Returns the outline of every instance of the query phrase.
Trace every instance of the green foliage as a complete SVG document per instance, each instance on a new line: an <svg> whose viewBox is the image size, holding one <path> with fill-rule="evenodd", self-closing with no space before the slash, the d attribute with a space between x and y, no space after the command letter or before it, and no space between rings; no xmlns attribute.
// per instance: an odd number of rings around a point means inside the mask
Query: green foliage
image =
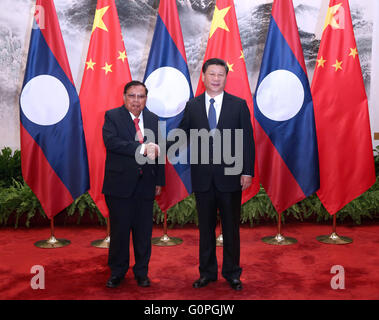
<svg viewBox="0 0 379 320"><path fill-rule="evenodd" d="M90 216L91 220L93 220L95 213L100 225L104 225L106 224L106 220L101 213L93 201L91 197L88 193L85 193L75 200L66 210L68 216L73 216L74 214L78 214L77 224L80 224L81 220L87 211Z"/></svg>
<svg viewBox="0 0 379 320"><path fill-rule="evenodd" d="M257 195L242 205L241 212L241 222L244 223L249 222L252 227L254 222L258 222L263 219L263 220L272 219L277 219L277 214L268 196L262 187L261 187Z"/></svg>
<svg viewBox="0 0 379 320"><path fill-rule="evenodd" d="M12 181L15 180L21 182L23 181L21 170L21 152L17 149L12 156L12 150L8 147L6 147L1 150L0 159L0 187L8 187L12 185Z"/></svg>
<svg viewBox="0 0 379 320"><path fill-rule="evenodd" d="M198 218L196 208L195 196L192 194L172 207L167 211L167 225L171 228L178 224L182 226L188 223L193 223L198 224ZM154 204L154 214L153 218L156 223L159 224L164 222L164 211L163 213L156 202Z"/></svg>
<svg viewBox="0 0 379 320"><path fill-rule="evenodd" d="M375 163L376 175L378 178L379 174L379 144L374 150L374 157Z"/></svg>
<svg viewBox="0 0 379 320"><path fill-rule="evenodd" d="M47 217L43 210L39 201L27 184L24 182L19 182L14 179L11 186L7 188L0 188L0 225L7 225L10 215L15 215L15 222L14 227L17 228L21 217L26 217L25 226L30 227L31 219L38 215L40 215L43 219L47 219ZM64 214L66 219L77 214L77 224L80 224L81 220L86 213L88 213L93 221L95 213L100 225L105 225L106 221L88 193L85 193L74 201L70 206L66 208L62 214Z"/></svg>
<svg viewBox="0 0 379 320"><path fill-rule="evenodd" d="M44 218L47 218L41 206L39 201L29 187L25 182L19 182L14 179L11 186L7 188L0 188L0 225L6 225L11 214L15 214L15 228L19 227L18 226L19 220L22 215L26 215L26 220L25 224L28 228L30 225L30 221L38 211Z"/></svg>

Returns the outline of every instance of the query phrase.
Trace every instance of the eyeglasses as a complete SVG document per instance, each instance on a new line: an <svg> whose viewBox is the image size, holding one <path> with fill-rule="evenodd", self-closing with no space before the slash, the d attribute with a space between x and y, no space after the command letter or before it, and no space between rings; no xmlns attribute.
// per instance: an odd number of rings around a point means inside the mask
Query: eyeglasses
<svg viewBox="0 0 379 320"><path fill-rule="evenodd" d="M137 100L143 99L147 97L146 95L130 94L126 94L126 96L130 99L139 99Z"/></svg>

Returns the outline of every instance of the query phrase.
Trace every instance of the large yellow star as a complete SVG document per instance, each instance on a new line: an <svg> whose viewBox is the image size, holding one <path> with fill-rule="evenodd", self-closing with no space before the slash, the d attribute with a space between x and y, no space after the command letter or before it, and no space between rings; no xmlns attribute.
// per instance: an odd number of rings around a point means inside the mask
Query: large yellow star
<svg viewBox="0 0 379 320"><path fill-rule="evenodd" d="M342 70L341 64L342 66L343 61L340 61L336 60L336 63L333 65L331 66L335 67L335 71L337 72L338 70Z"/></svg>
<svg viewBox="0 0 379 320"><path fill-rule="evenodd" d="M225 8L220 10L215 5L215 9L211 26L210 34L209 38L211 38L217 29L220 28L225 30L229 32L229 29L224 19L229 10L230 10L231 6Z"/></svg>
<svg viewBox="0 0 379 320"><path fill-rule="evenodd" d="M229 71L234 72L233 68L234 64L229 64L227 61L227 64Z"/></svg>
<svg viewBox="0 0 379 320"><path fill-rule="evenodd" d="M107 72L112 72L111 68L112 66L113 65L108 65L106 61L104 68L103 66L101 69L105 70L105 74L109 73Z"/></svg>
<svg viewBox="0 0 379 320"><path fill-rule="evenodd" d="M97 28L99 28L108 32L108 30L103 20L103 17L109 8L111 6L107 6L100 9L96 9L96 11L93 25L92 32Z"/></svg>
<svg viewBox="0 0 379 320"><path fill-rule="evenodd" d="M333 29L339 29L341 28L337 22L334 16L338 11L342 5L342 3L341 3L331 7L328 7L327 14L325 22L323 29L324 31L330 24Z"/></svg>
<svg viewBox="0 0 379 320"><path fill-rule="evenodd" d="M91 59L87 62L86 61L87 66L87 69L86 70L90 69L94 70L94 66L96 63L91 60L93 59Z"/></svg>
<svg viewBox="0 0 379 320"><path fill-rule="evenodd" d="M127 57L126 55L126 51L124 50L123 52L119 51L119 57L116 59L121 59L123 63L124 61Z"/></svg>
<svg viewBox="0 0 379 320"><path fill-rule="evenodd" d="M323 57L322 55L319 60L318 58L317 60L316 60L318 64L317 67L324 67L324 65L326 61Z"/></svg>
<svg viewBox="0 0 379 320"><path fill-rule="evenodd" d="M358 55L357 48L350 48L350 52L349 56L352 56L355 60L355 56Z"/></svg>

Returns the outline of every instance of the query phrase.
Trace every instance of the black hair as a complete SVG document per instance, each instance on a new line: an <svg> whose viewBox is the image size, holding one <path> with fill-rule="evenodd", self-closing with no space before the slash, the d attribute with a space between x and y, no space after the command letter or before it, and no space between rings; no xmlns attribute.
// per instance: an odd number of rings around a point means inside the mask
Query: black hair
<svg viewBox="0 0 379 320"><path fill-rule="evenodd" d="M228 74L229 69L225 61L221 59L217 58L211 58L204 62L203 66L202 67L202 72L205 73L208 67L208 66L213 65L219 65L224 67L226 71L226 74Z"/></svg>
<svg viewBox="0 0 379 320"><path fill-rule="evenodd" d="M143 86L145 88L145 92L146 96L148 94L148 90L144 83L136 80L134 80L129 82L125 85L124 90L124 95L130 87L137 86Z"/></svg>

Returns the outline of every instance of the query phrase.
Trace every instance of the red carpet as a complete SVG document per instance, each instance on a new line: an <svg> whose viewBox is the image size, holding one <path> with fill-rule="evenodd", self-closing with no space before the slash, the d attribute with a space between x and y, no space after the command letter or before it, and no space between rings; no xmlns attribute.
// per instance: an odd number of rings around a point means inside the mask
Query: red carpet
<svg viewBox="0 0 379 320"><path fill-rule="evenodd" d="M378 247L379 243L379 224L356 226L341 225L336 227L339 235L353 238L353 243L348 245L329 245L320 243L315 239L318 235L331 234L331 226L306 223L291 223L283 226L283 235L296 238L297 244L286 246L276 246L263 243L260 238L276 234L276 225L256 226L252 228L245 226L241 226L241 258L243 289L240 293L233 291L221 276L218 281L200 289L192 289L192 282L198 278L198 231L195 226L179 227L168 231L169 236L183 238L183 244L173 247L163 247L153 246L149 275L153 285L149 288L138 288L130 270L122 285L114 290L104 287L110 273L107 264L107 249L93 248L89 242L105 237L105 228L76 226L56 227L55 234L57 238L66 238L72 242L69 246L57 249L41 249L34 246L34 242L48 238L50 234L49 228L16 229L8 228L0 228L0 300L56 300L60 299L71 300L113 299L142 300L222 300L305 299L309 300L372 299L379 299ZM45 270L45 289L33 290L29 284L33 276L30 271L32 265L42 265ZM333 290L330 281L335 274L330 274L333 265L342 265L345 271L345 289ZM153 237L161 236L163 230L159 227L154 228ZM222 248L218 248L219 271L221 270Z"/></svg>

